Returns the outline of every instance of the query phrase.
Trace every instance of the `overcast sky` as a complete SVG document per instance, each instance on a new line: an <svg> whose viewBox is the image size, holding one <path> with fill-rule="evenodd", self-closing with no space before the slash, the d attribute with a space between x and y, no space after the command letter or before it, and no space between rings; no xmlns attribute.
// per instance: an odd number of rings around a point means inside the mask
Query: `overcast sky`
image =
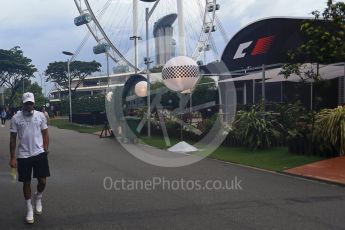
<svg viewBox="0 0 345 230"><path fill-rule="evenodd" d="M68 58L60 52L63 50L73 51L77 49L87 31L86 26L76 27L73 22L74 17L78 16L78 12L76 8L73 0L0 0L0 49L9 49L15 46L20 46L24 52L24 55L32 59L32 62L41 74L46 68L48 63L56 61L63 61ZM249 23L262 18L274 16L291 16L308 17L313 16L309 13L314 10L318 10L322 11L325 7L326 0L217 0L221 5L221 10L217 13L229 37ZM91 37L77 59L89 61L94 60L104 63L104 57L93 55L91 47L97 43ZM121 0L122 4L131 3L132 0ZM35 81L40 82L39 76ZM163 4L165 0L160 0ZM48 86L48 91L52 88Z"/></svg>

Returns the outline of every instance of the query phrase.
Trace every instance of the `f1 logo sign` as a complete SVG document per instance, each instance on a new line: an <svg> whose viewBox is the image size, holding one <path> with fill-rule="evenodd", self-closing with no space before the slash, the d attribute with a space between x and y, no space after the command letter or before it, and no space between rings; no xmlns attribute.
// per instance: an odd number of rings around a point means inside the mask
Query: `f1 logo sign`
<svg viewBox="0 0 345 230"><path fill-rule="evenodd" d="M254 42L252 41L251 41L244 43L240 44L235 55L233 59L237 59L245 57L246 53L242 52L246 49Z"/></svg>
<svg viewBox="0 0 345 230"><path fill-rule="evenodd" d="M274 35L271 36L262 38L261 38L257 41L255 46L252 52L251 51L251 56L254 56L267 53L271 47L274 41L276 36ZM240 44L235 54L233 59L237 59L245 57L248 54L244 52L253 42L254 41L250 41L248 42L247 42Z"/></svg>

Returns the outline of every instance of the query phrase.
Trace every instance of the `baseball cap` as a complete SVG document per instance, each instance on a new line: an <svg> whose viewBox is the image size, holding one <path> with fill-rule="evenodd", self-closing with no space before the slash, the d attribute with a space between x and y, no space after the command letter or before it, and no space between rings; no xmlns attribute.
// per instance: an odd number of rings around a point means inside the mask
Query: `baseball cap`
<svg viewBox="0 0 345 230"><path fill-rule="evenodd" d="M35 102L35 101L33 93L29 92L27 92L23 94L22 99L23 103L30 102L36 103Z"/></svg>

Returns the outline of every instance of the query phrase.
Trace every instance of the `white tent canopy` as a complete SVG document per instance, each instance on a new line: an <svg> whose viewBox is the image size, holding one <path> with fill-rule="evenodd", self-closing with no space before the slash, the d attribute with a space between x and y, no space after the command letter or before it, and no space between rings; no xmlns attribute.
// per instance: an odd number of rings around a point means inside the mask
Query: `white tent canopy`
<svg viewBox="0 0 345 230"><path fill-rule="evenodd" d="M317 64L306 63L301 66L301 76L293 74L286 78L281 73L282 69L281 67L277 68L268 69L249 73L249 74L243 76L219 81L220 82L224 82L249 81L253 81L255 85L255 80L262 80L265 75L265 81L259 81L258 83L267 83L280 82L280 83L289 81L290 82L300 82L306 77L304 73L310 72L317 73ZM345 76L345 63L334 63L336 64L323 65L319 64L319 70L320 80L329 80ZM313 108L313 104L312 100L313 96L313 82L316 80L308 78L304 81L311 83L311 109ZM281 103L283 100L283 86L281 83ZM255 87L253 87L253 102L255 99ZM265 92L265 84L263 84L262 90Z"/></svg>
<svg viewBox="0 0 345 230"><path fill-rule="evenodd" d="M335 78L344 76L344 63L335 63L337 64L324 65L320 65L319 69L319 73L321 77L321 80L330 80ZM282 68L280 67L278 68L269 69L265 70L265 78L267 83L272 82L283 82L285 81L298 82L302 80L300 76L293 74L286 78L281 74ZM262 80L263 76L263 71L256 71L243 76L219 81L220 82L242 81L255 80ZM316 64L311 64L310 63L302 65L301 72L305 72L309 70L313 70L316 74L316 68L317 68ZM314 80L308 79L307 82L310 82Z"/></svg>
<svg viewBox="0 0 345 230"><path fill-rule="evenodd" d="M319 73L322 81L323 80L329 80L340 77L344 76L344 63L335 63L337 64L324 65L320 65L319 68ZM282 69L283 68L278 68L276 69L278 73L278 74L274 76L270 79L264 82L270 83L268 82L284 82L282 81L299 82L303 80L300 76L293 74L287 78L286 79L283 75L279 75L279 73ZM312 69L316 74L317 68L316 64L306 64L302 65L301 71L304 72ZM312 79L307 79L306 82L314 82L314 80Z"/></svg>
<svg viewBox="0 0 345 230"><path fill-rule="evenodd" d="M345 76L345 63L334 63L336 64L324 65L319 65L319 70L320 80L330 80L341 77ZM279 71L277 75L266 81L265 80L266 83L279 82L301 82L302 80L303 75L299 76L295 74L291 75L287 78L286 78L282 75L278 74L283 69L278 67ZM308 63L301 66L301 72L313 71L315 74L317 71L317 65ZM312 111L313 107L313 85L314 79L306 79L305 81L310 83L310 108ZM283 87L281 84L281 99L282 97L283 91Z"/></svg>
<svg viewBox="0 0 345 230"><path fill-rule="evenodd" d="M221 82L238 81L254 80L258 80L262 79L263 72L262 71L258 71L256 72L250 73L246 75L239 77L228 79L222 80L218 82ZM265 79L269 79L278 75L281 69L282 68L275 68L273 69L269 69L265 71Z"/></svg>

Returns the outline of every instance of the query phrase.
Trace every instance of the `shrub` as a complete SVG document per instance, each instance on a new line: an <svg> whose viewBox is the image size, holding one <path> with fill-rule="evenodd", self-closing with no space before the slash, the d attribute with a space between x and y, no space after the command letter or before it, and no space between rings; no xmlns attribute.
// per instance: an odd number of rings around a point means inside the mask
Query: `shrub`
<svg viewBox="0 0 345 230"><path fill-rule="evenodd" d="M228 132L227 136L222 144L226 146L236 147L240 147L243 146L242 139L239 133L236 129L230 128Z"/></svg>
<svg viewBox="0 0 345 230"><path fill-rule="evenodd" d="M315 118L315 127L313 137L314 142L319 144L322 151L331 151L334 149L340 155L345 155L345 106L340 106L334 109L326 109L317 114Z"/></svg>
<svg viewBox="0 0 345 230"><path fill-rule="evenodd" d="M215 123L217 119L217 114L214 115L210 118L203 119L201 122L198 122L197 127L203 134L205 134L209 132Z"/></svg>
<svg viewBox="0 0 345 230"><path fill-rule="evenodd" d="M100 94L96 95L92 95L77 97L79 98L72 99L73 113L73 114L77 113L98 112L104 112L105 110L105 96ZM64 114L68 114L69 112L69 100L65 100L61 102L61 113Z"/></svg>
<svg viewBox="0 0 345 230"><path fill-rule="evenodd" d="M296 102L298 103L290 104L277 104L275 109L274 111L278 113L277 120L281 123L285 130L287 130L294 127L297 120L301 117L307 113L305 109L301 104L300 102Z"/></svg>
<svg viewBox="0 0 345 230"><path fill-rule="evenodd" d="M312 140L312 132L311 117L309 116L302 116L297 119L297 120L294 127L288 131L287 139L288 149L290 153L305 154L310 154L314 153L313 149Z"/></svg>
<svg viewBox="0 0 345 230"><path fill-rule="evenodd" d="M240 136L242 140L240 141L247 146L253 149L267 149L271 147L273 143L279 143L281 136L280 131L282 128L282 126L271 114L264 111L261 103L257 106L252 106L248 112L244 111L239 111L236 119L234 123L235 130L238 130Z"/></svg>

